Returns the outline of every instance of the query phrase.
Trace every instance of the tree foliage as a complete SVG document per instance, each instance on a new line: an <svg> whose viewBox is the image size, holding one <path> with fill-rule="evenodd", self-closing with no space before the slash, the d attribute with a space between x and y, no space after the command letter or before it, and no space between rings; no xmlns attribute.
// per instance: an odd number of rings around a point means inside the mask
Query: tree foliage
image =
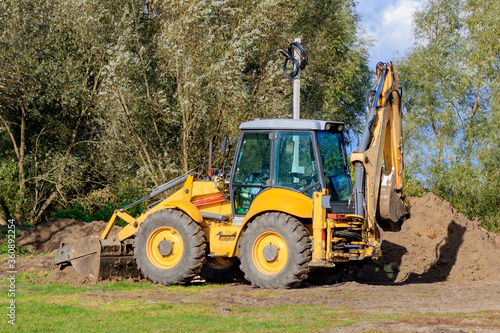
<svg viewBox="0 0 500 333"><path fill-rule="evenodd" d="M498 211L500 207L498 181L498 167L499 129L498 125L499 107L498 99L500 50L497 41L500 36L500 21L498 17L500 6L498 1L429 0L424 3L414 16L414 31L415 43L405 58L401 60L401 75L405 91L406 119L405 148L407 160L407 172L416 181L450 201L470 218L480 217L487 226L493 229L500 227Z"/></svg>
<svg viewBox="0 0 500 333"><path fill-rule="evenodd" d="M27 223L39 223L64 208L93 213L100 211L109 204L118 205L139 197L148 190L197 165L206 164L208 140L225 132L234 137L237 133L239 123L258 117L291 117L291 88L281 69L283 60L277 51L300 36L311 53L310 63L303 73L302 105L303 117L342 120L354 125L363 111L364 93L368 85L367 46L357 35L358 21L354 1L336 0L321 1L249 0L239 1L219 0L175 1L123 0L109 1L71 0L5 0L0 3L0 184L0 215Z"/></svg>

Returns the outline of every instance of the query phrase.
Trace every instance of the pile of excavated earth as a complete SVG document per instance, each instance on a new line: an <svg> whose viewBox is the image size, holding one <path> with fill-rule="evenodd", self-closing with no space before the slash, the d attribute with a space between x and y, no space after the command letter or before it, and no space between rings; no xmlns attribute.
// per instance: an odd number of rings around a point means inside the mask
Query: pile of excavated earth
<svg viewBox="0 0 500 333"><path fill-rule="evenodd" d="M58 219L48 221L48 222L36 225L33 229L22 234L18 239L18 244L37 253L45 253L54 251L60 248L61 243L69 243L91 235L101 235L107 224L105 221L95 221L90 223L79 221L72 219ZM122 227L115 226L113 229L113 234L118 232Z"/></svg>
<svg viewBox="0 0 500 333"><path fill-rule="evenodd" d="M430 283L444 281L496 281L500 280L499 272L500 268L500 236L489 232L478 226L478 221L469 220L455 209L449 202L442 200L430 192L423 197L411 199L411 218L404 222L401 232L385 232L381 258L371 264L363 266L357 277L358 282L399 283L410 282Z"/></svg>
<svg viewBox="0 0 500 333"><path fill-rule="evenodd" d="M500 265L500 236L489 232L478 226L478 222L469 220L454 209L450 203L442 200L433 194L428 194L424 197L411 199L411 218L405 222L400 232L385 232L382 248L383 256L377 260L357 266L360 268L350 274L359 282L387 284L400 283L430 283L444 281L498 281ZM57 250L62 242L68 243L90 235L100 235L106 226L106 221L96 221L89 223L68 219L58 219L37 225L33 229L22 234L18 239L18 244L32 250L36 253L45 253ZM86 282L75 275L62 274L58 272L53 277L67 282ZM115 227L113 233L119 232L120 227ZM48 256L47 262L52 257Z"/></svg>

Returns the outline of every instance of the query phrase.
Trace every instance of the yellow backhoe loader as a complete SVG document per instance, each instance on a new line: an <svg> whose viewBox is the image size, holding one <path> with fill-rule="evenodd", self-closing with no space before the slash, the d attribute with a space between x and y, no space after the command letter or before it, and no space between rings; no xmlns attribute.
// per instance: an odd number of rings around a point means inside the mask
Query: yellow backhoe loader
<svg viewBox="0 0 500 333"><path fill-rule="evenodd" d="M380 257L383 231L398 231L404 219L410 214L403 190L403 163L401 133L401 96L396 65L378 63L376 88L367 94L367 122L359 146L350 159L355 171L355 183L351 182L349 163L344 142L344 124L340 122L296 119L259 119L243 123L230 172L226 174L224 167L205 180L198 180L196 172L192 171L154 190L147 196L115 212L101 236L91 236L74 243L64 244L56 256L56 265L72 264L78 272L98 281L114 275L136 276L140 274L154 282L168 285L185 283L200 273L208 281L224 281L241 269L245 278L254 286L264 288L289 288L299 286L313 267L334 267L335 263ZM180 189L135 218L125 212L128 208L182 184ZM117 218L128 223L116 236L109 237ZM231 145L223 140L226 159Z"/></svg>

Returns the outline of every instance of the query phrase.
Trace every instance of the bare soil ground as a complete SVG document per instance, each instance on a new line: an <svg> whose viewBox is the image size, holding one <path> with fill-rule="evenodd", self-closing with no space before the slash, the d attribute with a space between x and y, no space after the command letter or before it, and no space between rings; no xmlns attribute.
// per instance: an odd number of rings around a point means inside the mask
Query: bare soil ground
<svg viewBox="0 0 500 333"><path fill-rule="evenodd" d="M399 313L429 313L428 320L421 323L398 321L389 321L384 324L383 332L500 332L500 237L479 227L477 221L471 221L460 214L447 202L441 200L431 193L422 198L411 199L412 216L398 233L384 232L383 257L377 260L342 267L341 271L330 272L341 283L329 284L307 281L301 289L260 291L249 286L243 281L215 288L213 292L207 292L200 298L214 303L219 310L223 312L239 306L267 306L312 304L325 305L349 311L357 311L376 314ZM89 224L72 220L58 220L42 224L30 231L25 232L18 240L19 244L33 249L35 254L17 259L18 272L33 273L33 280L85 284L89 281L79 276L69 267L62 272L53 266L53 255L35 255L39 252L51 252L58 248L61 241L67 242L93 234L99 234L104 229L105 223L100 221ZM113 292L90 291L89 297L124 298L144 297L180 303L189 302L193 296L169 292L169 287L157 286L153 295ZM470 313L479 311L490 314L498 325L483 325L479 319L469 318L459 324L432 320L432 313ZM378 331L381 325L365 322L348 328L352 332ZM51 275L47 278L41 278L44 274ZM145 280L137 283L151 283Z"/></svg>

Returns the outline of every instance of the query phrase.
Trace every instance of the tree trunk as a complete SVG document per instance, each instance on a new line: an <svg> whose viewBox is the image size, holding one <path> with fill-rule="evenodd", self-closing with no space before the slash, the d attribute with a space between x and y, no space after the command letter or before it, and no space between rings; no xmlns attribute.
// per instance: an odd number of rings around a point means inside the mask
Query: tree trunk
<svg viewBox="0 0 500 333"><path fill-rule="evenodd" d="M0 195L0 206L2 209L4 213L5 218L6 220L10 220L12 218L8 206L7 206L5 201L3 195ZM1 220L0 222L0 224L5 225L6 223L3 219L3 223ZM0 218L1 219L1 216Z"/></svg>
<svg viewBox="0 0 500 333"><path fill-rule="evenodd" d="M19 187L16 204L15 207L14 215L18 222L22 222L22 205L24 201L25 197L25 192L26 182L24 166L25 155L26 145L26 111L21 101L20 103L21 111L20 138L20 141L18 159Z"/></svg>
<svg viewBox="0 0 500 333"><path fill-rule="evenodd" d="M178 67L180 66L177 61L176 77L177 81L177 93L179 101L180 108L182 116L182 139L181 143L182 157L182 165L184 172L188 171L189 162L188 158L189 154L188 139L189 141L189 123L190 119L189 114L189 108L187 104L189 104L188 98L185 95L183 84L184 84L184 77L182 77L182 70Z"/></svg>
<svg viewBox="0 0 500 333"><path fill-rule="evenodd" d="M184 172L188 172L188 140L189 136L188 129L188 123L186 111L185 111L183 107L183 124L182 145L182 152L183 160L182 158Z"/></svg>
<svg viewBox="0 0 500 333"><path fill-rule="evenodd" d="M475 120L475 116L477 112L478 108L480 92L479 91L479 85L476 90L475 99L474 105L472 111L469 121L467 135L467 142L466 161L466 165L469 166L471 165L471 160L473 133L473 129Z"/></svg>

